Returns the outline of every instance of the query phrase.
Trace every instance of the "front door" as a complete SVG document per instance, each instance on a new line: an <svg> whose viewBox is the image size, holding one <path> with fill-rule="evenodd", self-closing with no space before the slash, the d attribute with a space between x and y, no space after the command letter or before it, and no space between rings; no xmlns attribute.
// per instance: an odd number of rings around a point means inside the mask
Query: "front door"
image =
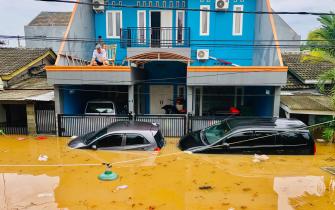
<svg viewBox="0 0 335 210"><path fill-rule="evenodd" d="M165 112L162 108L163 106L168 105L173 105L173 86L171 85L151 85L150 88L150 114L164 114Z"/></svg>

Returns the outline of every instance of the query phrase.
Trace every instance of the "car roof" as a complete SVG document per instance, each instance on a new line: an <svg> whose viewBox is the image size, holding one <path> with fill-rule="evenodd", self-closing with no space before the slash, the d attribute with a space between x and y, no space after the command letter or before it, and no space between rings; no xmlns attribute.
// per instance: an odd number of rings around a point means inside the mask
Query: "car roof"
<svg viewBox="0 0 335 210"><path fill-rule="evenodd" d="M111 124L108 126L107 127L107 132L126 131L132 130L145 131L158 131L159 127L160 126L157 126L152 123L136 121L120 121Z"/></svg>
<svg viewBox="0 0 335 210"><path fill-rule="evenodd" d="M304 128L307 126L302 121L294 119L276 118L232 118L227 120L227 122L231 129L248 128L257 128L255 129L263 128L284 129L293 129Z"/></svg>

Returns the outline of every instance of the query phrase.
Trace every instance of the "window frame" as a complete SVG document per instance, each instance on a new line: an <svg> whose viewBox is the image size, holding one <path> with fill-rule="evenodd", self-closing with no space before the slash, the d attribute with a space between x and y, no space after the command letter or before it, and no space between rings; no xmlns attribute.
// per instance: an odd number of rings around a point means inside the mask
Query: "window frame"
<svg viewBox="0 0 335 210"><path fill-rule="evenodd" d="M175 24L177 25L175 25L177 29L176 32L176 43L177 45L181 45L184 44L184 40L185 36L184 38L185 34L184 31L183 31L185 27L185 11L183 10L176 10L176 22ZM178 38L178 13L182 13L183 19L182 26L181 31L182 29L182 37L181 42L177 42L179 41Z"/></svg>
<svg viewBox="0 0 335 210"><path fill-rule="evenodd" d="M137 36L137 40L138 44L145 44L146 42L146 36L147 38L146 31L146 10L138 10L137 13L137 26L139 29L137 32L138 33ZM140 13L143 13L144 14L143 19L144 17L144 24L143 29L144 35L143 40L142 42L139 32L140 34L140 27L141 29L142 27L140 25Z"/></svg>
<svg viewBox="0 0 335 210"><path fill-rule="evenodd" d="M233 13L233 18L232 31L232 35L235 36L242 36L243 34L243 13ZM241 15L240 20L240 33L236 33L236 22L237 16L235 15ZM244 11L244 5L234 5L233 11L236 11L236 8L241 8L241 11Z"/></svg>
<svg viewBox="0 0 335 210"><path fill-rule="evenodd" d="M122 136L121 145L119 146L113 146L116 147L120 147L124 146L125 142L125 135L121 133L107 133L89 144L89 146L96 145L97 145L97 141L99 141L104 138L107 137L115 135L118 135ZM99 147L101 148L112 148L110 147ZM98 150L100 148L98 147L97 147Z"/></svg>
<svg viewBox="0 0 335 210"><path fill-rule="evenodd" d="M207 14L207 32L205 33L204 34L202 30L203 20L202 15L204 12L205 11L200 11L200 25L199 23L200 27L200 36L209 36L210 32L210 12L206 12ZM200 5L200 8L201 10L205 9L210 10L210 5Z"/></svg>
<svg viewBox="0 0 335 210"><path fill-rule="evenodd" d="M122 10L110 10L106 11L106 38L113 39L117 39L121 37L121 31L119 35L116 34L116 14L119 13L120 15L120 29L122 29L122 24L123 20L122 15ZM109 31L109 24L110 26L109 19L109 15L112 15L113 27L112 33L110 36Z"/></svg>

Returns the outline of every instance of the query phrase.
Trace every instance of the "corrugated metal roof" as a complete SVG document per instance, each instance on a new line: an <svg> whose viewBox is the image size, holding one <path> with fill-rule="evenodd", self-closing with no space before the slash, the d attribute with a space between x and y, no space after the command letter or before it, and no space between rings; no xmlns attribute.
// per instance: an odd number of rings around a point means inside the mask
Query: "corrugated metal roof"
<svg viewBox="0 0 335 210"><path fill-rule="evenodd" d="M53 94L53 91L47 90L2 90L4 91L0 91L0 101L36 101L34 100L38 101L38 99L50 99L50 95L43 95L46 94Z"/></svg>
<svg viewBox="0 0 335 210"><path fill-rule="evenodd" d="M52 90L54 89L53 86L48 84L47 82L47 78L41 77L30 77L15 84L11 84L9 88L7 89L41 89L45 90L47 89Z"/></svg>
<svg viewBox="0 0 335 210"><path fill-rule="evenodd" d="M330 97L321 95L293 95L291 96L281 96L281 104L285 105L286 106L291 110L299 111L300 110L321 111L325 111L330 112L335 111L335 109Z"/></svg>

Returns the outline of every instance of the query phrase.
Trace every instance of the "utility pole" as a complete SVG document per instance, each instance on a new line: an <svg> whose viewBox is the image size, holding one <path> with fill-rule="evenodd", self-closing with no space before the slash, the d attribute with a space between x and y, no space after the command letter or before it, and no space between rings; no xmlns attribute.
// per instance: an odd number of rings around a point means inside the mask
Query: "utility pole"
<svg viewBox="0 0 335 210"><path fill-rule="evenodd" d="M20 36L18 34L17 38L18 44L18 48L21 48L20 40Z"/></svg>

